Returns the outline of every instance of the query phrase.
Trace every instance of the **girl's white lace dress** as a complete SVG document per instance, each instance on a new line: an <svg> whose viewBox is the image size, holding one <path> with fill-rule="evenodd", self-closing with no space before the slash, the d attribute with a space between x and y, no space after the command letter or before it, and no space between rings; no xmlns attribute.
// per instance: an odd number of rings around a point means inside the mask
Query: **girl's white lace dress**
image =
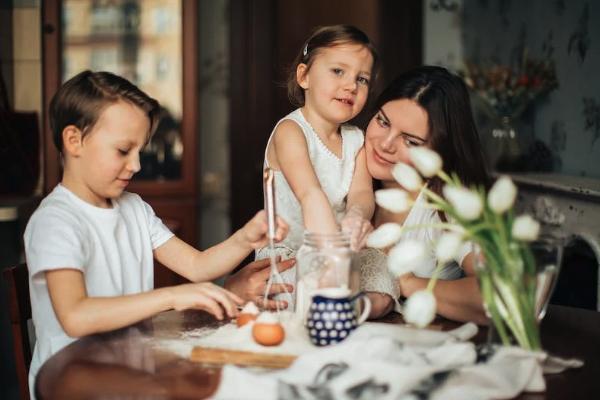
<svg viewBox="0 0 600 400"><path fill-rule="evenodd" d="M351 125L341 125L341 133L343 142L341 159L332 153L325 145L303 115L299 108L280 120L275 127L267 144L267 149L276 128L283 120L291 120L298 124L305 137L311 162L322 189L327 197L338 222L340 221L346 211L346 198L349 191L354 171L356 157L364 142L364 136L360 129ZM304 227L301 207L293 192L281 171L274 171L276 211L289 225L290 229L286 238L281 242L276 244L275 255L285 259L294 257L296 252L302 244ZM280 274L285 282L295 283L296 270L293 268ZM265 247L256 251L256 260L270 257L269 247ZM289 299L284 296L278 296L279 299L295 302L293 293ZM265 152L264 166L269 167L266 150Z"/></svg>

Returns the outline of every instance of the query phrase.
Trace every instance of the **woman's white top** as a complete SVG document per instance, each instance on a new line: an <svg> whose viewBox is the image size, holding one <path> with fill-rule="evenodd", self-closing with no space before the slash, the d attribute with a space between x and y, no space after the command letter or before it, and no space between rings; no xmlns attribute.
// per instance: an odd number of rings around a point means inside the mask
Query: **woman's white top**
<svg viewBox="0 0 600 400"><path fill-rule="evenodd" d="M422 262L420 266L414 273L417 277L428 278L432 276L437 264L435 249L436 244L443 232L443 230L437 227L429 227L421 229L405 230L403 233L400 240L405 240L409 239L421 242L426 246L427 252L427 258ZM411 226L422 225L434 225L443 223L439 215L437 210L426 207L426 201L424 193L422 191L418 196L413 206L404 222L403 227L407 228ZM461 247L456 258L457 262L452 262L445 265L440 272L439 279L448 280L452 280L457 279L463 276L463 271L461 267L464 259L472 250L472 244L466 241Z"/></svg>
<svg viewBox="0 0 600 400"><path fill-rule="evenodd" d="M436 210L425 207L426 200L422 191L418 196L413 206L409 212L403 224L406 228L417 225L429 225L429 227L404 231L400 240L414 240L424 244L427 250L427 256L413 273L418 277L423 278L430 278L435 270L437 261L435 254L435 246L442 233L440 228L430 227L433 225L443 223ZM388 270L388 257L380 249L365 249L359 254L361 267L361 291L376 292L388 294L396 299L400 294L397 281ZM445 265L440 272L439 279L446 280L453 280L463 277L463 271L461 266L465 257L473 250L471 242L465 242L461 247L457 256L457 262L452 262Z"/></svg>

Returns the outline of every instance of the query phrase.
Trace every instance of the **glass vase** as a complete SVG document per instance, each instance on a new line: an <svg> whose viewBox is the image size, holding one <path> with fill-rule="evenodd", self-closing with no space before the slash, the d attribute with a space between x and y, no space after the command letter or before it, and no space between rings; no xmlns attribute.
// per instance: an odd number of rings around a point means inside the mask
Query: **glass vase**
<svg viewBox="0 0 600 400"><path fill-rule="evenodd" d="M495 125L492 129L492 147L498 152L497 155L494 167L496 171L503 172L515 171L520 169L520 165L522 152L513 118L506 116L496 119Z"/></svg>
<svg viewBox="0 0 600 400"><path fill-rule="evenodd" d="M545 315L548 304L556 284L561 265L563 249L563 240L550 236L543 236L518 250L500 252L507 256L501 259L502 265L490 265L489 259L493 263L497 262L497 254L493 257L483 253L478 259L477 271L485 309L490 321L487 340L489 344L516 345L529 350L541 350L539 324ZM522 271L516 275L514 271Z"/></svg>
<svg viewBox="0 0 600 400"><path fill-rule="evenodd" d="M537 275L536 276L536 308L535 306L536 317L539 323L544 317L551 297L555 289L562 263L564 247L564 238L558 237L548 234L531 243L530 248L535 259Z"/></svg>

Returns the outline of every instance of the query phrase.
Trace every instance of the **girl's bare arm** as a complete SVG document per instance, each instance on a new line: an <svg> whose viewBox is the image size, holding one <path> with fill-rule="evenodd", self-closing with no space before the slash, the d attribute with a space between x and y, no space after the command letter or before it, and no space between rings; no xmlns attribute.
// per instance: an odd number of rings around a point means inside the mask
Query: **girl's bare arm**
<svg viewBox="0 0 600 400"><path fill-rule="evenodd" d="M276 159L273 165L277 165L284 175L294 194L301 205L305 227L308 231L323 233L334 233L339 231L334 215L327 197L321 187L310 160L306 140L300 128L295 122L287 120L279 124L274 134L272 142L274 149L273 155Z"/></svg>
<svg viewBox="0 0 600 400"><path fill-rule="evenodd" d="M367 169L365 151L363 147L357 155L356 159L355 168L352 181L348 195L347 205L347 209L356 208L360 210L365 220L371 220L375 209L374 195L373 191L372 178Z"/></svg>

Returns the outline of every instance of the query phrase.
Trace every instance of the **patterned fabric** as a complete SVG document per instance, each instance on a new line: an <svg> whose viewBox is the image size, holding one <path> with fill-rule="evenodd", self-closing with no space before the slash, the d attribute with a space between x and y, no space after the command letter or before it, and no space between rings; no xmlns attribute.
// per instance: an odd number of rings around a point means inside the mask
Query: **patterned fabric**
<svg viewBox="0 0 600 400"><path fill-rule="evenodd" d="M356 262L360 264L360 290L366 292L374 292L386 294L396 300L400 295L399 288L397 282L390 273L387 267L387 255L378 249L370 248L366 248L358 253Z"/></svg>
<svg viewBox="0 0 600 400"><path fill-rule="evenodd" d="M346 338L352 331L356 329L359 323L356 316L353 303L348 297L338 298L330 298L319 294L314 295L308 312L306 324L312 344L323 346L338 343Z"/></svg>

